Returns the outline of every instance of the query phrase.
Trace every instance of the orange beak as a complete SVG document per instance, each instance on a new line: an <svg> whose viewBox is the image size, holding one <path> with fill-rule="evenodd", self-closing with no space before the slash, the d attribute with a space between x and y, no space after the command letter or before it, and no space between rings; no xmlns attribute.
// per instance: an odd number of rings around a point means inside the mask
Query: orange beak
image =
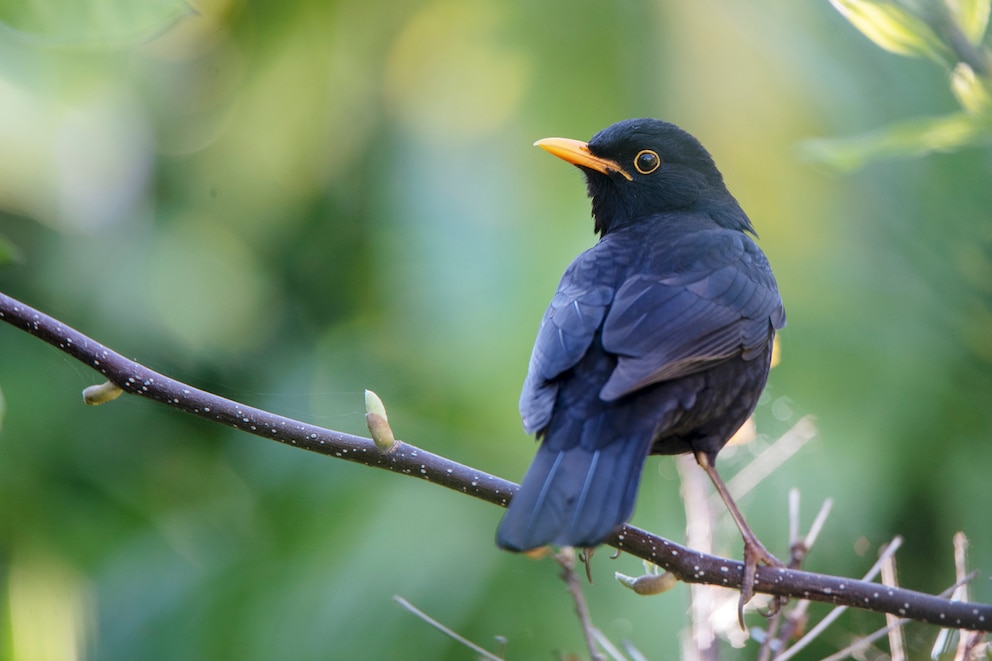
<svg viewBox="0 0 992 661"><path fill-rule="evenodd" d="M619 173L629 181L633 180L632 176L625 171L618 163L612 160L596 156L589 151L588 143L572 139L551 137L539 140L533 144L572 164L594 170L606 175L614 173Z"/></svg>

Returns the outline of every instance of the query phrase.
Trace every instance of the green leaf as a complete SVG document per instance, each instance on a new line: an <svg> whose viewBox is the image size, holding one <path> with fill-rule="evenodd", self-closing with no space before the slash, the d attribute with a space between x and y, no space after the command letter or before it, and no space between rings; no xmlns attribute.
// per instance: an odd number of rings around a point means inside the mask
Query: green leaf
<svg viewBox="0 0 992 661"><path fill-rule="evenodd" d="M897 54L908 56L922 56L947 65L951 60L947 48L929 26L922 20L895 4L862 0L830 0L831 4L853 25L881 48Z"/></svg>
<svg viewBox="0 0 992 661"><path fill-rule="evenodd" d="M163 32L184 16L192 14L195 10L183 0L75 0L69 3L62 0L6 0L0 3L0 29L6 28L25 41L48 46L73 47L117 47L146 41Z"/></svg>
<svg viewBox="0 0 992 661"><path fill-rule="evenodd" d="M842 138L818 139L804 141L800 146L800 152L807 159L827 165L839 171L853 171L872 161L883 159L905 158L925 155L934 152L947 152L992 143L992 124L980 121L968 113L956 113L948 116L915 119L897 123L861 136Z"/></svg>
<svg viewBox="0 0 992 661"><path fill-rule="evenodd" d="M945 0L955 21L962 32L974 45L979 45L983 40L988 24L992 0Z"/></svg>

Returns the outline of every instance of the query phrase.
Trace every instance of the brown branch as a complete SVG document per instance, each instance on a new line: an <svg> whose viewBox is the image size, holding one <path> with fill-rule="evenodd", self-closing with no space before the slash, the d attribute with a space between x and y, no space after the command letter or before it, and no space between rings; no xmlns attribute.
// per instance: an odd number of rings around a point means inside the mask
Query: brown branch
<svg viewBox="0 0 992 661"><path fill-rule="evenodd" d="M333 431L274 414L205 392L160 374L126 358L51 317L0 293L0 319L45 341L93 369L127 393L151 399L167 406L259 436L303 449L423 479L504 507L518 485L400 441L388 453L381 453L369 438ZM754 591L786 597L814 600L900 616L945 627L992 632L992 605L954 601L922 593L863 581L784 568L759 567ZM700 553L632 526L624 526L605 543L662 567L683 581L739 588L744 570L741 562Z"/></svg>

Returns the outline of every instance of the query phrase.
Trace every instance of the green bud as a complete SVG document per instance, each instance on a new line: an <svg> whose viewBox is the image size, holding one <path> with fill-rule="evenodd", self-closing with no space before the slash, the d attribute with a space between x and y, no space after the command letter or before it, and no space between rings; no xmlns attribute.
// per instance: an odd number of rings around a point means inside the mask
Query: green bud
<svg viewBox="0 0 992 661"><path fill-rule="evenodd" d="M83 390L83 400L86 405L99 405L113 400L120 396L123 392L119 387L108 381L101 384L89 386Z"/></svg>
<svg viewBox="0 0 992 661"><path fill-rule="evenodd" d="M648 574L637 577L631 577L616 571L615 578L620 584L643 596L661 594L671 589L678 583L678 579L670 572L663 572L659 574Z"/></svg>
<svg viewBox="0 0 992 661"><path fill-rule="evenodd" d="M388 421L385 408L381 400L373 391L365 389L366 422L372 438L381 453L387 453L397 444Z"/></svg>

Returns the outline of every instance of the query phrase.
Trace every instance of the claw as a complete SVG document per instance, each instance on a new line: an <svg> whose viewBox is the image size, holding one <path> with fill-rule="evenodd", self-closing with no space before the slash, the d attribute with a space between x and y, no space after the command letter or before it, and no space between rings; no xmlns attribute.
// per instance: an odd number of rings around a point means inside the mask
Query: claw
<svg viewBox="0 0 992 661"><path fill-rule="evenodd" d="M744 606L754 596L754 585L756 577L756 572L758 563L774 567L784 567L783 563L773 556L748 529L747 533L741 532L744 539L744 570L738 606L738 618L741 629L745 630L744 617Z"/></svg>
<svg viewBox="0 0 992 661"><path fill-rule="evenodd" d="M594 584L591 572L591 561L595 548L593 547L587 548L581 549L578 557L585 567L585 571L587 580L590 585Z"/></svg>

